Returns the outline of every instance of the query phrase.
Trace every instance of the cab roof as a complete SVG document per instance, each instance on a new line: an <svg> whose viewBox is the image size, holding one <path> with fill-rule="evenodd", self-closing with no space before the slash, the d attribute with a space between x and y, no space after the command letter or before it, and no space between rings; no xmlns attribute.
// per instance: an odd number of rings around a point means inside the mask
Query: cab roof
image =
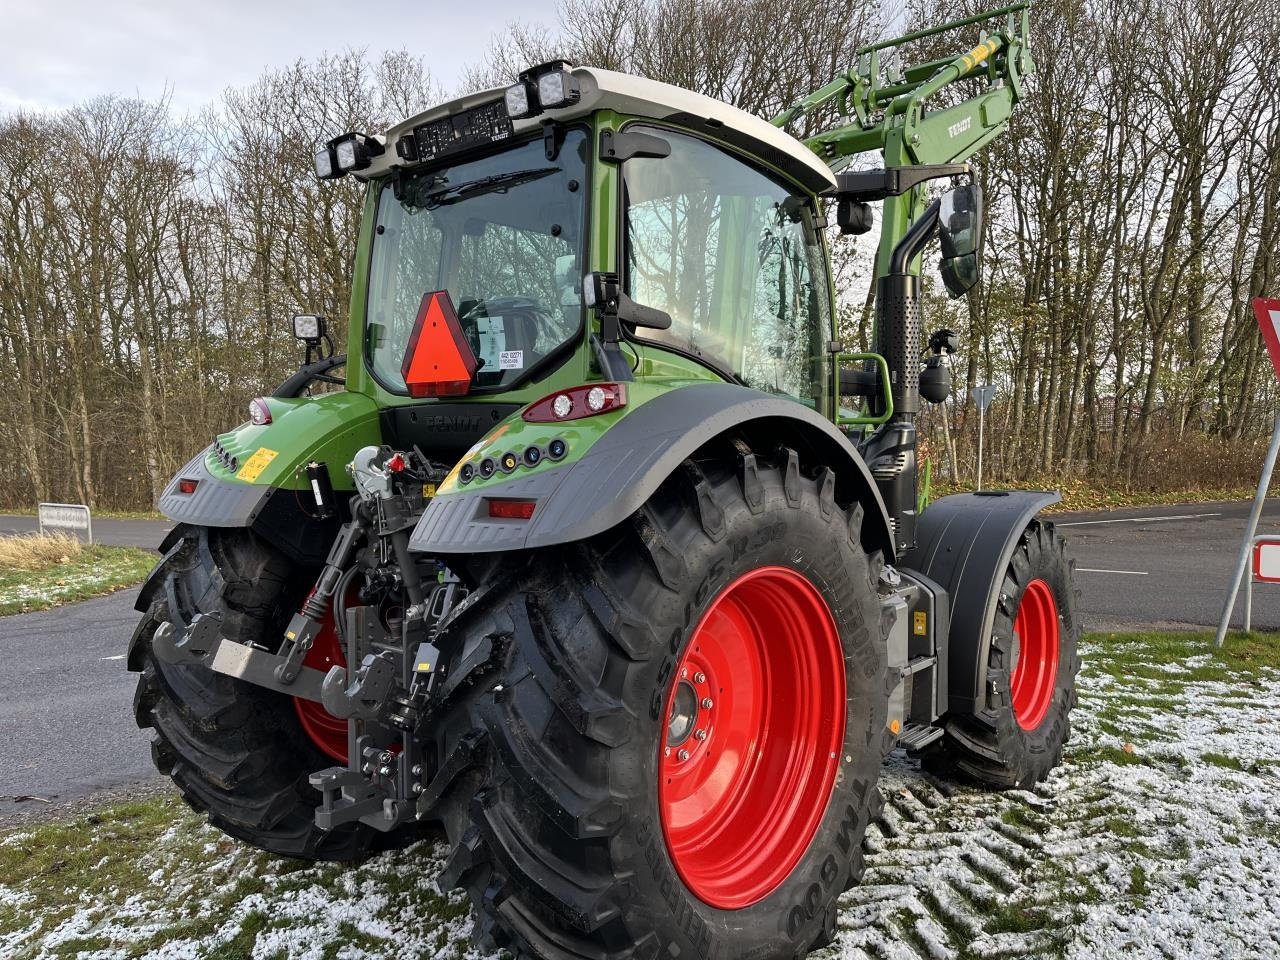
<svg viewBox="0 0 1280 960"><path fill-rule="evenodd" d="M748 153L777 168L814 193L821 193L837 186L831 171L806 145L764 120L724 102L675 86L624 73L588 67L578 67L571 70L580 83L581 99L570 107L548 110L538 116L513 120L515 135L539 130L544 120L569 121L600 109L667 122L713 137ZM396 154L393 146L399 137L424 123L503 98L505 88L499 87L462 96L405 120L388 130L382 139L389 148L358 174L363 178L375 177L406 164Z"/></svg>

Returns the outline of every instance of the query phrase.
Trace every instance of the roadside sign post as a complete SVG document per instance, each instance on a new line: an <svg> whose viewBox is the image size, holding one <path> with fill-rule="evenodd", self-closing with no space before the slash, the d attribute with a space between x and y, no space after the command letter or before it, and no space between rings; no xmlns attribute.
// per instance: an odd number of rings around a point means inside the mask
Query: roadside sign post
<svg viewBox="0 0 1280 960"><path fill-rule="evenodd" d="M996 387L989 384L971 388L971 394L978 408L979 414L979 432L977 466L977 479L976 490L982 490L985 410L995 395Z"/></svg>
<svg viewBox="0 0 1280 960"><path fill-rule="evenodd" d="M1261 534L1253 537L1252 563L1249 576L1245 580L1244 629L1246 633L1251 632L1252 587L1255 582L1264 583L1280 583L1280 536Z"/></svg>
<svg viewBox="0 0 1280 960"><path fill-rule="evenodd" d="M1280 449L1280 409L1274 415L1273 431L1245 532L1243 538L1215 639L1215 647L1220 648L1224 642L1241 582L1245 575L1254 546L1257 527ZM1276 376L1280 381L1280 299L1256 298L1251 303ZM1246 592L1245 630L1249 630L1251 623L1252 573Z"/></svg>
<svg viewBox="0 0 1280 960"><path fill-rule="evenodd" d="M91 510L86 504L39 503L37 513L38 529L39 535L44 535L46 528L81 530L85 531L88 543L93 544Z"/></svg>

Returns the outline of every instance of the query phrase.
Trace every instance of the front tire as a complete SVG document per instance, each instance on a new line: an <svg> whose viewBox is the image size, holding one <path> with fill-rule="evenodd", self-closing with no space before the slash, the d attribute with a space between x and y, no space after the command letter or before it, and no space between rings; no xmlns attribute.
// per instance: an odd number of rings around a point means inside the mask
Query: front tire
<svg viewBox="0 0 1280 960"><path fill-rule="evenodd" d="M585 544L505 558L488 571L447 630L446 641L456 651L443 685L447 708L437 727L442 770L457 772L436 806L453 848L440 886L467 888L478 916L478 940L508 948L520 958L713 956L792 959L829 940L835 931L836 898L862 875L862 837L880 802L875 783L888 748L886 655L876 588L880 560L861 545L862 509L834 503L834 475L825 468L802 475L794 451L782 450L770 464L741 447L727 458L686 463L630 522ZM706 787L738 779L744 789Z"/></svg>
<svg viewBox="0 0 1280 960"><path fill-rule="evenodd" d="M1078 642L1081 628L1077 615L1078 592L1073 579L1074 562L1067 557L1064 540L1049 522L1034 520L1023 533L1001 581L984 687L989 693L983 710L975 715L951 718L946 725L946 735L923 759L938 775L960 776L999 788L1028 787L1043 780L1058 764L1070 733L1070 713L1077 701L1075 681L1080 664Z"/></svg>

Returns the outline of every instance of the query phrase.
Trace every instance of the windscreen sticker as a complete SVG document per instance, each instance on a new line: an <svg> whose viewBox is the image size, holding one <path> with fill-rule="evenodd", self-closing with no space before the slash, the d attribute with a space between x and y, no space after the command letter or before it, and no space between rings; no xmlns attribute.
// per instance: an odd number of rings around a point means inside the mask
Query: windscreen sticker
<svg viewBox="0 0 1280 960"><path fill-rule="evenodd" d="M265 447L260 447L245 461L236 474L236 478L248 482L254 482L271 462L278 456L278 452Z"/></svg>
<svg viewBox="0 0 1280 960"><path fill-rule="evenodd" d="M518 370L524 368L523 354L523 350L504 351L500 352L499 363L499 370Z"/></svg>

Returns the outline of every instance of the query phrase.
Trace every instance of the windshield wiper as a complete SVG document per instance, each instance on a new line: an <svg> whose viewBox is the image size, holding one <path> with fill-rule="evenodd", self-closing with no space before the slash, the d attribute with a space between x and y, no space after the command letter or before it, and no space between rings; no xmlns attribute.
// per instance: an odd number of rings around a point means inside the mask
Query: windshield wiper
<svg viewBox="0 0 1280 960"><path fill-rule="evenodd" d="M562 171L560 167L545 167L528 169L496 174L444 188L427 194L422 199L421 206L426 209L433 209L472 197L494 192L504 191L513 186L539 179Z"/></svg>

